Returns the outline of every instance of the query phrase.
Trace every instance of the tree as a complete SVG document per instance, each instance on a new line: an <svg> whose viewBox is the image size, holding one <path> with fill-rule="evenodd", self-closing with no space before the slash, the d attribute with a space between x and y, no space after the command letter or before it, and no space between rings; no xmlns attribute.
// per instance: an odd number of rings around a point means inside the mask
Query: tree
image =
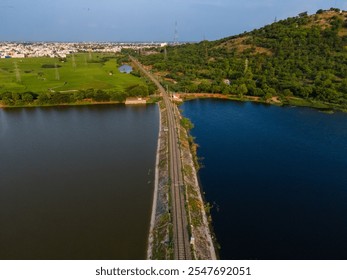
<svg viewBox="0 0 347 280"><path fill-rule="evenodd" d="M85 92L82 90L80 90L76 92L73 94L73 99L76 101L80 101L84 99L85 97Z"/></svg>
<svg viewBox="0 0 347 280"><path fill-rule="evenodd" d="M50 99L50 103L55 104L59 104L70 103L71 101L70 95L71 94L67 93L56 92L52 94Z"/></svg>
<svg viewBox="0 0 347 280"><path fill-rule="evenodd" d="M264 91L260 88L256 88L254 92L255 97L256 96L263 97L265 95Z"/></svg>
<svg viewBox="0 0 347 280"><path fill-rule="evenodd" d="M198 92L206 93L210 92L211 86L211 84L206 81L201 82L198 86Z"/></svg>
<svg viewBox="0 0 347 280"><path fill-rule="evenodd" d="M3 93L2 93L1 97L4 104L7 105L13 105L14 103L12 97L12 92L5 92Z"/></svg>
<svg viewBox="0 0 347 280"><path fill-rule="evenodd" d="M38 97L38 103L42 105L47 104L50 102L50 95L47 93L41 93Z"/></svg>
<svg viewBox="0 0 347 280"><path fill-rule="evenodd" d="M117 91L113 91L109 93L110 95L110 100L115 101L121 102L125 101L126 97L126 94L123 92Z"/></svg>
<svg viewBox="0 0 347 280"><path fill-rule="evenodd" d="M14 104L18 102L20 99L20 94L16 92L13 92L12 95L12 100Z"/></svg>
<svg viewBox="0 0 347 280"><path fill-rule="evenodd" d="M276 96L276 93L275 89L271 88L272 87L268 87L264 90L265 94L264 99L267 100L271 99L274 96Z"/></svg>
<svg viewBox="0 0 347 280"><path fill-rule="evenodd" d="M23 94L22 95L21 100L22 98L23 102L27 103L31 103L33 100L34 99L32 94L28 92L27 92Z"/></svg>
<svg viewBox="0 0 347 280"><path fill-rule="evenodd" d="M148 87L145 85L139 84L141 85L137 85L129 87L128 86L126 93L130 96L136 97L137 96L148 96Z"/></svg>
<svg viewBox="0 0 347 280"><path fill-rule="evenodd" d="M289 97L293 95L293 94L290 89L285 89L282 93L284 96Z"/></svg>
<svg viewBox="0 0 347 280"><path fill-rule="evenodd" d="M92 88L90 88L86 90L85 93L85 97L88 98L94 98L95 90Z"/></svg>
<svg viewBox="0 0 347 280"><path fill-rule="evenodd" d="M244 84L240 84L242 85L239 85L237 89L237 93L241 99L246 93L247 95L248 90L246 85Z"/></svg>
<svg viewBox="0 0 347 280"><path fill-rule="evenodd" d="M247 87L248 91L247 94L252 95L257 95L255 94L256 88L256 82L253 80L251 80L247 82Z"/></svg>
<svg viewBox="0 0 347 280"><path fill-rule="evenodd" d="M304 98L306 99L310 97L313 91L312 87L304 86L300 86L299 91L299 93L298 94Z"/></svg>
<svg viewBox="0 0 347 280"><path fill-rule="evenodd" d="M97 90L96 93L95 93L93 98L94 100L99 102L104 101L110 101L110 96L111 98L110 94L105 91L101 90Z"/></svg>
<svg viewBox="0 0 347 280"><path fill-rule="evenodd" d="M338 30L342 27L344 22L343 21L341 18L336 17L335 16L331 22L332 28L332 30Z"/></svg>

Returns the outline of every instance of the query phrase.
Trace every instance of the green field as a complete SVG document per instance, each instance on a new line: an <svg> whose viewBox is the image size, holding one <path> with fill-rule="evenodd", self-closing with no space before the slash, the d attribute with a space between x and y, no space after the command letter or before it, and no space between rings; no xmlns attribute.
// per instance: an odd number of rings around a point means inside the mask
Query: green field
<svg viewBox="0 0 347 280"><path fill-rule="evenodd" d="M28 91L37 93L61 91L62 92L84 90L92 88L96 90L109 90L124 91L130 86L144 84L143 80L132 75L121 73L118 70L116 54L86 53L79 53L67 57L66 61L56 58L38 57L40 58L13 58L0 60L0 93L9 92L23 93Z"/></svg>

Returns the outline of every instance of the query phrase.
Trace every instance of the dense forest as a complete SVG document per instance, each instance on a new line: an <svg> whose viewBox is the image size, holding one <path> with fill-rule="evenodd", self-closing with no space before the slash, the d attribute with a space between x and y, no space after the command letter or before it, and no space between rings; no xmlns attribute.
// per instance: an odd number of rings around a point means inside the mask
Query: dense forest
<svg viewBox="0 0 347 280"><path fill-rule="evenodd" d="M234 94L241 98L245 96L256 96L264 100L268 100L275 96L284 103L296 99L317 102L339 108L347 108L347 12L333 8L327 11L319 10L315 15L309 15L305 12L295 17L282 20L253 31L215 41L185 44L174 46L169 46L158 51L142 52L138 55L141 62L151 68L154 73L160 77L163 83L168 85L172 91L178 92Z"/></svg>

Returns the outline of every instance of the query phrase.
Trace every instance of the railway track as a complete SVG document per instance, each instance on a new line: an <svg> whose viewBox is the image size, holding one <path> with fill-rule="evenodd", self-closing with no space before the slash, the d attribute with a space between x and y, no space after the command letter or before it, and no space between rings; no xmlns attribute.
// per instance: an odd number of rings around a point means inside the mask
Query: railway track
<svg viewBox="0 0 347 280"><path fill-rule="evenodd" d="M175 111L175 106L171 101L168 94L158 81L152 74L145 70L141 64L137 60L132 57L129 58L138 66L138 68L154 82L162 94L167 113L168 121L169 145L169 170L171 185L171 211L173 227L174 247L174 258L180 260L191 259L191 253L188 230L188 225L185 204L185 195L184 197L185 189L183 178L179 142L177 124L179 120Z"/></svg>

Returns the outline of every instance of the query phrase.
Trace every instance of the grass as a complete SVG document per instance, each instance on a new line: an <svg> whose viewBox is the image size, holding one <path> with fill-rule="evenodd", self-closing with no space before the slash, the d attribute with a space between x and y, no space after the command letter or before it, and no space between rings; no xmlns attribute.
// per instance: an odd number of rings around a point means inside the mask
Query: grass
<svg viewBox="0 0 347 280"><path fill-rule="evenodd" d="M118 69L117 58L115 54L108 54L92 53L91 55L86 53L80 53L67 56L66 63L57 58L37 57L39 58L13 58L0 60L0 93L8 91L21 93L28 91L39 93L51 91L74 91L91 88L98 89L109 90L113 89L123 91L129 86L145 83L139 78L128 74L120 73ZM43 68L42 65L51 65L53 68ZM109 60L105 61L106 56Z"/></svg>
<svg viewBox="0 0 347 280"><path fill-rule="evenodd" d="M188 197L188 201L189 209L191 220L191 225L195 226L193 227L198 227L202 225L202 219L201 210L203 206L202 202L199 198L197 191L195 190L193 186L189 185L187 187Z"/></svg>
<svg viewBox="0 0 347 280"><path fill-rule="evenodd" d="M172 249L167 239L168 237L168 229L170 222L170 215L169 213L165 213L159 218L155 228L153 237L154 237L153 241L152 254L152 259L157 260L166 260L171 253Z"/></svg>
<svg viewBox="0 0 347 280"><path fill-rule="evenodd" d="M338 104L326 103L318 101L301 99L302 98L289 98L287 104L293 106L298 106L315 108L316 109L329 111L336 110L343 110L344 108L340 105Z"/></svg>

